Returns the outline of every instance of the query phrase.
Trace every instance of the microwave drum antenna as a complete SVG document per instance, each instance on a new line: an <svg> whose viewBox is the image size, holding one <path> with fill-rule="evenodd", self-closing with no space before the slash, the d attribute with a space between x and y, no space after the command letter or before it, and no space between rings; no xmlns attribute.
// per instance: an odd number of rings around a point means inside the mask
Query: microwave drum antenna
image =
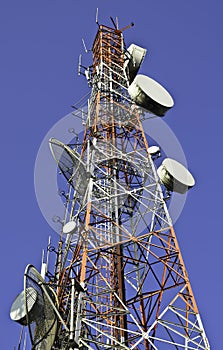
<svg viewBox="0 0 223 350"><path fill-rule="evenodd" d="M171 96L167 90L161 85L150 77L143 75L137 75L131 85L129 86L128 91L133 101L138 105L146 109L157 116L161 117L165 115L168 110L174 106L174 102Z"/></svg>
<svg viewBox="0 0 223 350"><path fill-rule="evenodd" d="M126 52L126 56L129 58L125 61L125 68L128 73L129 77L129 83L131 84L134 79L135 78L142 63L145 57L147 51L146 49L134 44L131 44L128 48Z"/></svg>
<svg viewBox="0 0 223 350"><path fill-rule="evenodd" d="M158 175L161 181L165 186L168 190L179 193L183 194L187 192L187 190L191 188L195 185L195 181L191 173L180 163L175 160L170 158L165 158L160 167L157 170Z"/></svg>

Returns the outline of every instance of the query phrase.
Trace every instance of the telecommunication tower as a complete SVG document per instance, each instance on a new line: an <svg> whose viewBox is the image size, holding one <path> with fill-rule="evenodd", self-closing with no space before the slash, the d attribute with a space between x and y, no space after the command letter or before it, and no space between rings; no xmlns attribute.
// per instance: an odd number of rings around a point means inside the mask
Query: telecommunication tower
<svg viewBox="0 0 223 350"><path fill-rule="evenodd" d="M67 189L64 193L65 201L65 210L59 242L56 251L56 260L53 271L49 271L47 261L42 263L42 269L39 273L34 266L28 264L24 276L24 289L15 300L11 308L11 318L21 324L23 328L27 326L32 349L44 350L57 349L108 349L157 350L184 349L210 349L172 223L167 207L166 196L173 192L184 193L195 184L194 178L184 166L172 159L166 158L157 170L155 163L160 153L159 146L150 146L148 138L143 130L142 121L147 113L151 117L162 117L174 104L172 97L158 82L144 75L137 74L147 50L133 43L127 50L123 37L123 31L132 25L119 29L117 21L112 20L114 27L110 27L97 23L98 29L92 48L93 62L91 66L85 69L79 61L79 74L85 73L91 92L86 113L79 109L74 113L84 115L85 128L80 140L68 145L54 138L49 139L50 148L60 171L66 180ZM18 349L26 349L27 338L21 333Z"/></svg>

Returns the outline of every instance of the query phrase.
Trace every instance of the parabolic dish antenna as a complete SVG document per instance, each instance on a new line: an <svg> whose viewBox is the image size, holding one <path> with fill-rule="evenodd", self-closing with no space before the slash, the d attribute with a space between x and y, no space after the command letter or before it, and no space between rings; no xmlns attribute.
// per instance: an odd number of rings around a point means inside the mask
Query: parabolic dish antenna
<svg viewBox="0 0 223 350"><path fill-rule="evenodd" d="M131 85L129 86L128 91L133 101L138 105L144 108L158 116L164 116L169 109L173 107L174 102L171 96L167 90L157 82L151 78L147 76L143 75L137 75Z"/></svg>
<svg viewBox="0 0 223 350"><path fill-rule="evenodd" d="M171 191L176 192L183 194L189 189L193 187L195 185L195 181L191 173L180 163L175 160L170 158L165 158L160 167L157 170L158 175L160 179L167 189Z"/></svg>
<svg viewBox="0 0 223 350"><path fill-rule="evenodd" d="M146 49L134 44L131 44L127 50L126 54L128 58L125 62L125 69L127 70L129 77L129 83L131 84L137 74L138 71L143 61L146 54Z"/></svg>
<svg viewBox="0 0 223 350"><path fill-rule="evenodd" d="M60 170L70 184L74 187L73 179L77 173L80 179L77 187L77 184L75 189L83 194L85 190L86 184L86 172L85 166L80 157L79 153L69 147L60 141L52 137L49 141L50 149L55 160Z"/></svg>
<svg viewBox="0 0 223 350"><path fill-rule="evenodd" d="M53 290L47 285L42 277L38 271L31 265L27 265L24 275L24 281L25 309L28 311L29 307L30 298L27 292L29 289L34 290L37 297L37 302L38 306L38 310L33 314L26 312L26 317L31 341L32 345L32 349L41 350L49 350L51 349L55 339L57 326L57 317L54 308L52 304L56 305L57 301L56 296ZM48 297L46 294L47 291ZM50 297L51 303L49 300Z"/></svg>
<svg viewBox="0 0 223 350"><path fill-rule="evenodd" d="M11 307L10 314L11 319L21 324L22 325L27 325L26 311L25 304L25 293L23 290L16 298ZM39 307L37 299L37 292L34 288L30 287L26 289L27 307L27 313L28 311L30 321L36 318L35 317L35 316L38 312Z"/></svg>
<svg viewBox="0 0 223 350"><path fill-rule="evenodd" d="M39 350L49 350L51 349L55 339L57 326L57 317L55 312L55 308L57 311L57 298L54 292L45 282L43 278L33 265L28 265L25 270L24 277L24 289L16 298L12 305L10 312L10 316L12 320L17 322L24 326L28 326L28 328L32 345L32 349ZM51 299L51 302L48 300Z"/></svg>
<svg viewBox="0 0 223 350"><path fill-rule="evenodd" d="M70 221L66 223L63 227L63 233L67 235L72 234L75 232L76 227L76 223L74 221Z"/></svg>
<svg viewBox="0 0 223 350"><path fill-rule="evenodd" d="M150 146L148 149L149 154L153 155L154 156L160 154L160 147L153 145L155 146Z"/></svg>

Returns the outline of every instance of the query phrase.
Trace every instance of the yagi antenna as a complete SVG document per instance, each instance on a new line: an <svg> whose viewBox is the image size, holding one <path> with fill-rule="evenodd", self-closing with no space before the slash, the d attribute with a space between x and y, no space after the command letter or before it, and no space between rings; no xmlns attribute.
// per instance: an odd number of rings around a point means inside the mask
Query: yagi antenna
<svg viewBox="0 0 223 350"><path fill-rule="evenodd" d="M96 10L96 24L98 24L99 26L98 17L98 7Z"/></svg>
<svg viewBox="0 0 223 350"><path fill-rule="evenodd" d="M87 54L89 50L86 48L85 42L83 38L82 37L82 41L84 48L84 49Z"/></svg>
<svg viewBox="0 0 223 350"><path fill-rule="evenodd" d="M41 276L42 276L44 280L46 275L46 274L48 271L49 255L49 251L48 247L49 248L51 244L51 236L49 236L47 249L46 258L45 257L45 252L43 249L42 254L42 259L41 272Z"/></svg>
<svg viewBox="0 0 223 350"><path fill-rule="evenodd" d="M48 241L48 248L47 246L48 250L47 248L46 264L47 269L46 270L48 271L49 258L49 254L50 252L49 248L51 244L51 236L49 236Z"/></svg>
<svg viewBox="0 0 223 350"><path fill-rule="evenodd" d="M110 17L110 18L116 30L118 29L117 26L117 24L111 16Z"/></svg>
<svg viewBox="0 0 223 350"><path fill-rule="evenodd" d="M25 331L24 343L23 350L26 350L27 338L27 334Z"/></svg>
<svg viewBox="0 0 223 350"><path fill-rule="evenodd" d="M116 25L117 31L119 29L118 18L117 16L116 18Z"/></svg>
<svg viewBox="0 0 223 350"><path fill-rule="evenodd" d="M82 59L82 54L79 55L78 68L78 74L80 77L81 73Z"/></svg>
<svg viewBox="0 0 223 350"><path fill-rule="evenodd" d="M45 253L43 248L42 253L42 258L41 271L41 275L44 280L45 278L47 267L47 265L45 261L44 262L45 258Z"/></svg>

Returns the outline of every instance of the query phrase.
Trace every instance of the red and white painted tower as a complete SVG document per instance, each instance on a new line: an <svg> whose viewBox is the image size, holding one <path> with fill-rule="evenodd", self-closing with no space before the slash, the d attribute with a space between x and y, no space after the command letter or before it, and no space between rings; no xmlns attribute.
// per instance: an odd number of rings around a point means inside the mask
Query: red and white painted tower
<svg viewBox="0 0 223 350"><path fill-rule="evenodd" d="M114 20L114 29L100 24L92 46L93 64L85 69L80 65L80 74L84 69L91 91L85 112L77 110L85 119L85 126L83 134L79 136L79 141L68 145L54 138L50 138L50 148L67 185L65 209L60 238L56 252L56 261L54 271L40 274L31 264L26 268L24 290L14 302L11 311L11 317L24 326L28 326L32 349L133 349L137 350L168 349L210 349L172 223L167 207L166 196L173 192L184 193L194 185L194 179L187 169L173 159L166 158L157 171L155 163L160 151L157 146L151 147L150 140L144 132L142 121L146 116L161 118L174 105L172 97L162 86L148 76L136 75L146 53L145 49L133 44L126 50L122 32L129 27L119 29Z"/></svg>

